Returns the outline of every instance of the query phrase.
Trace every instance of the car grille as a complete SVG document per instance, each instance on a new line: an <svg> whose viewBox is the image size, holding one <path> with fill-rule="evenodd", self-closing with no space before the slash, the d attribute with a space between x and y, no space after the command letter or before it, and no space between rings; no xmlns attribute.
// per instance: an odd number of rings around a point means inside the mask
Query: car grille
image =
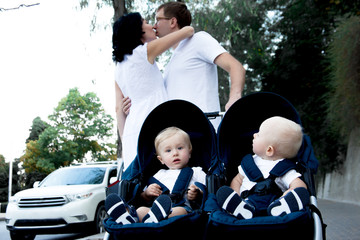
<svg viewBox="0 0 360 240"><path fill-rule="evenodd" d="M63 226L67 224L65 220L63 219L40 219L38 220L17 220L14 225L14 226L19 227L36 227L40 226L44 227L51 226Z"/></svg>
<svg viewBox="0 0 360 240"><path fill-rule="evenodd" d="M18 203L18 206L22 208L37 207L46 207L59 206L63 205L67 203L67 200L64 198L66 197L55 197L37 198L21 198Z"/></svg>

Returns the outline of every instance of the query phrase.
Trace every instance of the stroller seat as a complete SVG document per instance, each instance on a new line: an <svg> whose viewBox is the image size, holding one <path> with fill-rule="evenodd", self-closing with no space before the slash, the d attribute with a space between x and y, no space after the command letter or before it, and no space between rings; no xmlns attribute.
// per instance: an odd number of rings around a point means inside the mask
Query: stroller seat
<svg viewBox="0 0 360 240"><path fill-rule="evenodd" d="M309 136L304 135L302 146L298 154L296 170L302 174L303 181L307 184L311 199L311 203L312 209L308 207L302 211L294 212L282 217L267 216L255 217L251 219L244 219L240 220L223 211L219 206L211 211L204 239L215 239L214 235L219 234L223 237L227 237L238 236L258 239L262 238L271 239L322 239L324 231L320 216L312 211L316 206L316 196L313 175L317 172L318 162L314 155ZM252 153L252 144L253 134L258 132L260 124L269 117L278 116L284 117L293 121L301 125L301 121L297 112L290 102L284 98L274 93L258 92L244 97L235 102L226 113L220 124L217 135L219 166L219 171L223 173L223 179L227 179L225 185L229 185L238 172L238 168L244 156ZM215 197L212 193L208 195L207 205L215 206Z"/></svg>
<svg viewBox="0 0 360 240"><path fill-rule="evenodd" d="M118 194L129 204L136 208L140 206L138 199L139 195L146 185L149 178L155 174L163 166L156 157L154 144L154 140L158 133L167 127L174 126L180 128L189 134L193 148L189 165L189 167L200 166L207 175L212 175L212 171L217 163L216 136L215 130L204 113L196 106L189 102L181 100L173 100L164 103L155 108L148 116L144 122L139 135L137 155L134 160L122 175L118 186L113 186L112 189L119 189ZM194 238L202 238L207 220L207 215L203 213L201 205L199 208L186 215L178 216L163 220L158 223L136 223L125 225L118 225L111 217L104 221L104 227L109 234L111 239L139 239L144 237L152 239L184 239L191 233ZM203 204L207 195L206 188L203 188ZM114 192L114 190L108 192Z"/></svg>

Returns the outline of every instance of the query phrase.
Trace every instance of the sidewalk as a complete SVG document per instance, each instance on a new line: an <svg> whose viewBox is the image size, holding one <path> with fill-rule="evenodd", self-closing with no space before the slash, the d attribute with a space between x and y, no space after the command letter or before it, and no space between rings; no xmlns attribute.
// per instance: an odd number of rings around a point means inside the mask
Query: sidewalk
<svg viewBox="0 0 360 240"><path fill-rule="evenodd" d="M345 240L356 240L360 239L360 205L348 203L337 202L329 200L319 199L318 202L318 206L322 214L324 223L327 224L326 233L326 240L336 240L340 239Z"/></svg>

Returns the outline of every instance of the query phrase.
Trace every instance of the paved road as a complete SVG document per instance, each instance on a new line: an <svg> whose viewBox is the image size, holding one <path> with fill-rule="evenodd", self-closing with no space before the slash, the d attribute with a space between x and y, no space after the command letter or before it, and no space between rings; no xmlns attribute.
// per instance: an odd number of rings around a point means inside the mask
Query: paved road
<svg viewBox="0 0 360 240"><path fill-rule="evenodd" d="M324 222L327 226L326 231L326 240L360 240L360 205L336 202L334 201L319 199L318 202L318 206L322 214Z"/></svg>
<svg viewBox="0 0 360 240"><path fill-rule="evenodd" d="M344 203L328 200L318 199L318 206L322 214L324 222L327 226L326 231L326 240L360 240L360 203L359 205ZM54 236L46 235L38 235L35 240L46 239L61 239L65 240L75 239L79 239L79 235L57 235L59 236L53 235ZM10 239L8 231L6 229L4 221L0 221L0 238L4 240ZM80 239L88 239L95 240L102 239L102 235L97 235L95 236L90 236Z"/></svg>

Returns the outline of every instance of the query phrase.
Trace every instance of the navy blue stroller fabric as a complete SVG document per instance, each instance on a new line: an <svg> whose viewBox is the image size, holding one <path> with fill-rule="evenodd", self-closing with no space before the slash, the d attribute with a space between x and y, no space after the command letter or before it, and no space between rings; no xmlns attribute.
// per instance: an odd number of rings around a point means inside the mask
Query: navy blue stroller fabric
<svg viewBox="0 0 360 240"><path fill-rule="evenodd" d="M244 156L252 153L252 144L253 134L258 132L260 124L267 118L275 116L281 116L289 119L301 124L300 118L296 110L290 102L284 98L274 93L259 92L244 97L235 102L226 113L218 129L218 155L220 163L219 168L227 180L226 185L229 185L231 181L238 172L238 168ZM263 237L267 239L308 239L312 237L313 229L313 225L311 217L311 213L309 209L289 214L283 217L263 216L245 220L240 220L226 213L217 205L217 209L212 209L205 235L205 239L213 239L214 234L219 234L224 237L232 237L237 235L242 238L259 239ZM297 164L296 168L301 174L305 173L315 174L318 166L318 162L314 155L309 136L305 136L303 142L301 149L297 157ZM213 194L209 194L207 204L212 206L207 209L214 208L216 200ZM308 178L303 180L307 183L308 188L313 188L314 183L308 183ZM310 192L315 192L315 189L309 189Z"/></svg>
<svg viewBox="0 0 360 240"><path fill-rule="evenodd" d="M139 135L138 144L138 154L132 163L123 174L120 185L123 185L120 189L119 195L125 199L127 203L135 207L139 207L138 203L139 195L146 185L149 178L153 176L158 170L164 167L156 157L154 144L154 140L158 133L167 127L174 126L181 128L189 134L193 147L189 167L200 166L207 175L212 176L216 168L217 160L216 134L212 125L204 113L196 106L189 102L181 100L173 100L164 103L155 108L148 116L144 122ZM204 193L203 200L198 209L189 214L166 219L158 223L137 223L126 225L120 225L115 223L110 217L104 223L105 228L113 239L137 239L143 237L154 239L183 239L192 234L193 237L202 238L207 220L207 216L202 213L202 206L206 199L207 195L205 186L201 186Z"/></svg>

